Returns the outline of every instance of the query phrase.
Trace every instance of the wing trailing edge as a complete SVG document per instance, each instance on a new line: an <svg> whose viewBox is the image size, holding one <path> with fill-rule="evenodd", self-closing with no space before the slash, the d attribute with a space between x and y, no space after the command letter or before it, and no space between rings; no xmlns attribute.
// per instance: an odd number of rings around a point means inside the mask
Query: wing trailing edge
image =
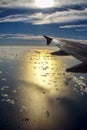
<svg viewBox="0 0 87 130"><path fill-rule="evenodd" d="M81 63L65 70L68 72L81 73L87 73L87 62L82 62L84 63Z"/></svg>
<svg viewBox="0 0 87 130"><path fill-rule="evenodd" d="M64 56L68 56L69 54L62 50L58 50L60 51L52 52L50 53L53 55Z"/></svg>

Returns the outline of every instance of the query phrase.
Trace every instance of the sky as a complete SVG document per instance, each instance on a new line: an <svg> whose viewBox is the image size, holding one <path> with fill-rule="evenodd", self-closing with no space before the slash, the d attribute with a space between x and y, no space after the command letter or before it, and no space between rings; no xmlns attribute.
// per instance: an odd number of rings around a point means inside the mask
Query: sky
<svg viewBox="0 0 87 130"><path fill-rule="evenodd" d="M60 38L76 39L87 40L87 0L14 0L0 0L0 44L6 45L8 44L12 45L13 44L22 44L27 45L25 44L34 45L40 45L45 42L43 38L43 35L45 35Z"/></svg>

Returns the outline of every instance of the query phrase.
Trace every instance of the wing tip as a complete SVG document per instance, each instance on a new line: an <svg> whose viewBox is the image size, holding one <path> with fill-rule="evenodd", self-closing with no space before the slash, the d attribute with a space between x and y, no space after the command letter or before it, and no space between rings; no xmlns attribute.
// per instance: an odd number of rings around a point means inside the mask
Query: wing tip
<svg viewBox="0 0 87 130"><path fill-rule="evenodd" d="M51 45L50 44L53 39L49 37L44 35L43 37L47 40L47 45Z"/></svg>

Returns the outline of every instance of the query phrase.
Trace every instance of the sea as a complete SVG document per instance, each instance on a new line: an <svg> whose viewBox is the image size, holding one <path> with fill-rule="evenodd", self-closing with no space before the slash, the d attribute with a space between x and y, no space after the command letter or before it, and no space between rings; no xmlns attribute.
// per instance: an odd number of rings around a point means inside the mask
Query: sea
<svg viewBox="0 0 87 130"><path fill-rule="evenodd" d="M53 46L48 47L46 46L0 46L0 130L87 130L87 74L85 73L76 73L66 72L66 69L71 67L81 62L78 61L78 60L71 56L64 56L52 55L51 53L58 50L57 49L57 48Z"/></svg>

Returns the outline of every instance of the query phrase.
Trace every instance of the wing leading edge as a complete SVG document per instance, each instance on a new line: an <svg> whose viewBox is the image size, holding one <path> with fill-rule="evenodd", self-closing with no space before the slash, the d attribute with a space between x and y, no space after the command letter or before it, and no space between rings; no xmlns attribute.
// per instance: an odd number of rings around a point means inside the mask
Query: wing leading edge
<svg viewBox="0 0 87 130"><path fill-rule="evenodd" d="M71 67L73 68L69 68L65 71L70 72L74 72L87 73L87 68L86 70L87 62L87 45L82 43L68 40L62 39L57 39L56 42L55 41L55 39L45 36L43 37L45 37L47 41L47 45L50 45L52 43L50 42L56 43L54 44L62 50L59 51L63 51L65 54L69 54L81 61L82 63L78 65Z"/></svg>

